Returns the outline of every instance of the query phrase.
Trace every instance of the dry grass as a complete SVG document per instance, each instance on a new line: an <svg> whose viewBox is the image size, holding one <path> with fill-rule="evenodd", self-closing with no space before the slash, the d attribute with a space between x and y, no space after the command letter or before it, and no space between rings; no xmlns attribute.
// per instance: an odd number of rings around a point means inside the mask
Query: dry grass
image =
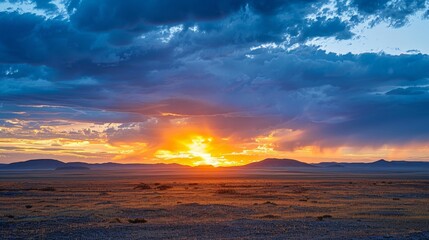
<svg viewBox="0 0 429 240"><path fill-rule="evenodd" d="M233 189L220 189L215 192L218 194L237 194L237 191Z"/></svg>
<svg viewBox="0 0 429 240"><path fill-rule="evenodd" d="M297 194L307 193L306 192L310 189L303 187L297 187L293 189L292 188L292 193Z"/></svg>

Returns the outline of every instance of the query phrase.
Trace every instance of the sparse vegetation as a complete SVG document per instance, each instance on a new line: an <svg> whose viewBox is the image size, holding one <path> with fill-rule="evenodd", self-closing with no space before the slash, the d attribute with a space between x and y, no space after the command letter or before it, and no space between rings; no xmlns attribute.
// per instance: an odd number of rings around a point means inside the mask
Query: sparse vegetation
<svg viewBox="0 0 429 240"><path fill-rule="evenodd" d="M223 188L248 188L257 187L253 185L243 185L229 184L231 185L223 184L218 185Z"/></svg>
<svg viewBox="0 0 429 240"><path fill-rule="evenodd" d="M237 191L233 189L220 189L215 192L218 194L237 194Z"/></svg>
<svg viewBox="0 0 429 240"><path fill-rule="evenodd" d="M260 218L269 219L278 219L281 217L277 215L268 214L268 215L261 216Z"/></svg>
<svg viewBox="0 0 429 240"><path fill-rule="evenodd" d="M309 189L302 187L297 187L293 189L292 188L292 193L297 194L301 194L307 192Z"/></svg>
<svg viewBox="0 0 429 240"><path fill-rule="evenodd" d="M317 220L322 221L325 219L329 218L333 218L332 217L331 215L321 215L323 216L319 216L318 215Z"/></svg>
<svg viewBox="0 0 429 240"><path fill-rule="evenodd" d="M117 218L114 218L110 220L109 223L122 223L121 219Z"/></svg>
<svg viewBox="0 0 429 240"><path fill-rule="evenodd" d="M167 190L172 188L172 186L168 185L160 185L155 188L158 190Z"/></svg>
<svg viewBox="0 0 429 240"><path fill-rule="evenodd" d="M262 204L266 205L270 205L277 206L277 204L273 202L269 201L267 201Z"/></svg>
<svg viewBox="0 0 429 240"><path fill-rule="evenodd" d="M136 218L134 219L128 219L128 222L131 223L135 224L138 223L145 223L148 221L143 218Z"/></svg>
<svg viewBox="0 0 429 240"><path fill-rule="evenodd" d="M266 238L285 238L296 235L310 238L310 234L299 235L309 231L317 238L320 234L320 229L329 231L328 237L336 236L348 239L356 236L347 232L360 231L359 227L363 226L366 233L358 236L369 237L372 229L377 232L395 230L393 222L402 221L405 227L424 231L424 225L414 216L424 216L429 210L425 204L429 184L428 180L396 180L395 185L383 185L381 181L350 178L346 180L341 179L292 180L288 178L274 181L270 176L254 180L238 178L211 178L200 180L199 176L181 176L175 185L171 176L142 176L112 179L106 176L102 181L90 179L83 179L79 178L53 182L50 175L47 179L38 179L34 182L21 181L17 182L2 182L0 187L7 190L0 192L0 198L4 198L0 219L4 226L0 228L0 236L24 238L25 234L40 231L39 227L51 229L48 235L57 238L68 231L74 231L77 225L81 226L85 225L85 232L75 238L84 238L88 231L96 230L111 231L113 237L120 232L124 237L133 238L138 230L140 236L145 239L155 235L165 236L171 229L172 233L190 231L189 225L211 223L215 232L220 228L214 224L235 219L234 224L240 229L244 224L250 228L260 229ZM222 223L222 232L207 236L215 238L225 237L224 231L236 231L235 227L226 229ZM32 231L21 233L17 230L13 236L7 235L11 229L27 229ZM44 187L55 187L57 192L43 192L39 190ZM292 190L309 189L304 194L294 194ZM383 203L374 205L372 199ZM251 236L237 234L237 238ZM330 232L335 228L341 229L341 231ZM379 186L373 186L372 182L377 182ZM199 235L204 233L195 229ZM60 219L62 224L55 224ZM274 235L266 234L273 231ZM377 187L382 189L374 191ZM224 183L222 188L219 183Z"/></svg>
<svg viewBox="0 0 429 240"><path fill-rule="evenodd" d="M143 183L141 183L134 187L135 190L146 190L151 189L150 185Z"/></svg>

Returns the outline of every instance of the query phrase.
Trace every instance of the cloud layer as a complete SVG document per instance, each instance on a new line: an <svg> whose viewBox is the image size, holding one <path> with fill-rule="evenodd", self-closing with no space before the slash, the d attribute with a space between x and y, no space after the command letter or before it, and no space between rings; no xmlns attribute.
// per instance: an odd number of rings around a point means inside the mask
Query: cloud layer
<svg viewBox="0 0 429 240"><path fill-rule="evenodd" d="M354 148L359 158L359 149L419 146L425 148L429 139L429 55L412 52L400 55L372 52L357 54L341 54L329 53L310 43L319 39L352 40L360 37L356 27L364 24L370 28L382 22L395 29L406 25L412 16L429 12L429 2L424 0L345 1L341 0L319 1L194 0L102 1L89 0L51 1L28 1L12 0L0 3L0 28L5 34L0 34L0 157L0 162L31 156L59 155L69 158L93 158L97 161L113 159L131 161L161 161L155 157L158 150L184 150L165 139L166 135L188 130L188 134L178 134L182 139L194 134L214 137L221 152L214 157L236 156L233 161L272 154L286 155L309 148L330 149L345 158L338 148ZM87 145L90 150L79 151L79 144Z"/></svg>

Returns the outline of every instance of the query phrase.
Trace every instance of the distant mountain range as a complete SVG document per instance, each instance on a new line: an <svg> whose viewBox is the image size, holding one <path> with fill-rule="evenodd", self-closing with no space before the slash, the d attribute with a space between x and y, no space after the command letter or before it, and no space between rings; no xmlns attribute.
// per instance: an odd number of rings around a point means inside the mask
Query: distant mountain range
<svg viewBox="0 0 429 240"><path fill-rule="evenodd" d="M102 170L111 170L134 169L138 169L142 168L147 169L159 169L157 168L167 169L188 168L188 166L177 164L165 164L161 163L153 164L124 164L108 162L109 163L96 163L94 164L82 162L68 162L66 163L58 160L52 159L34 159L25 161L12 163L8 164L0 165L0 170L64 170L81 170L85 169Z"/></svg>
<svg viewBox="0 0 429 240"><path fill-rule="evenodd" d="M375 168L373 169L382 168L387 168L391 169L396 168L429 168L429 162L413 161L389 161L382 159L381 159L374 162L366 163L354 163L340 162L342 163L334 162L324 162L312 165L317 166L325 168Z"/></svg>
<svg viewBox="0 0 429 240"><path fill-rule="evenodd" d="M328 169L332 170L353 169L372 169L376 170L381 169L425 169L429 170L429 162L405 161L387 161L383 159L374 162L366 163L325 162L314 164L310 164L291 159L284 159L268 158L261 161L251 163L246 165L233 167L225 167L223 168L244 169L294 169L321 170ZM192 169L192 167L178 164L165 164L161 163L153 164L124 164L108 162L109 163L96 163L94 164L82 162L66 162L68 163L53 159L35 159L26 161L18 162L7 164L0 164L0 170L114 170L137 169L159 169L163 170L184 169Z"/></svg>

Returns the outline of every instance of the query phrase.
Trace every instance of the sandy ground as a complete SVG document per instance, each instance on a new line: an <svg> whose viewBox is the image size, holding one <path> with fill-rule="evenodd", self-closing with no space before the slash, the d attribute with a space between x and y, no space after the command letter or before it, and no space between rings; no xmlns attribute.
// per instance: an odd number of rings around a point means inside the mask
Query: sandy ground
<svg viewBox="0 0 429 240"><path fill-rule="evenodd" d="M178 175L171 172L137 172L101 171L71 172L39 171L35 172L0 172L0 239L429 239L429 176L408 174L369 174L310 173L262 172L250 174L210 172L203 172Z"/></svg>

